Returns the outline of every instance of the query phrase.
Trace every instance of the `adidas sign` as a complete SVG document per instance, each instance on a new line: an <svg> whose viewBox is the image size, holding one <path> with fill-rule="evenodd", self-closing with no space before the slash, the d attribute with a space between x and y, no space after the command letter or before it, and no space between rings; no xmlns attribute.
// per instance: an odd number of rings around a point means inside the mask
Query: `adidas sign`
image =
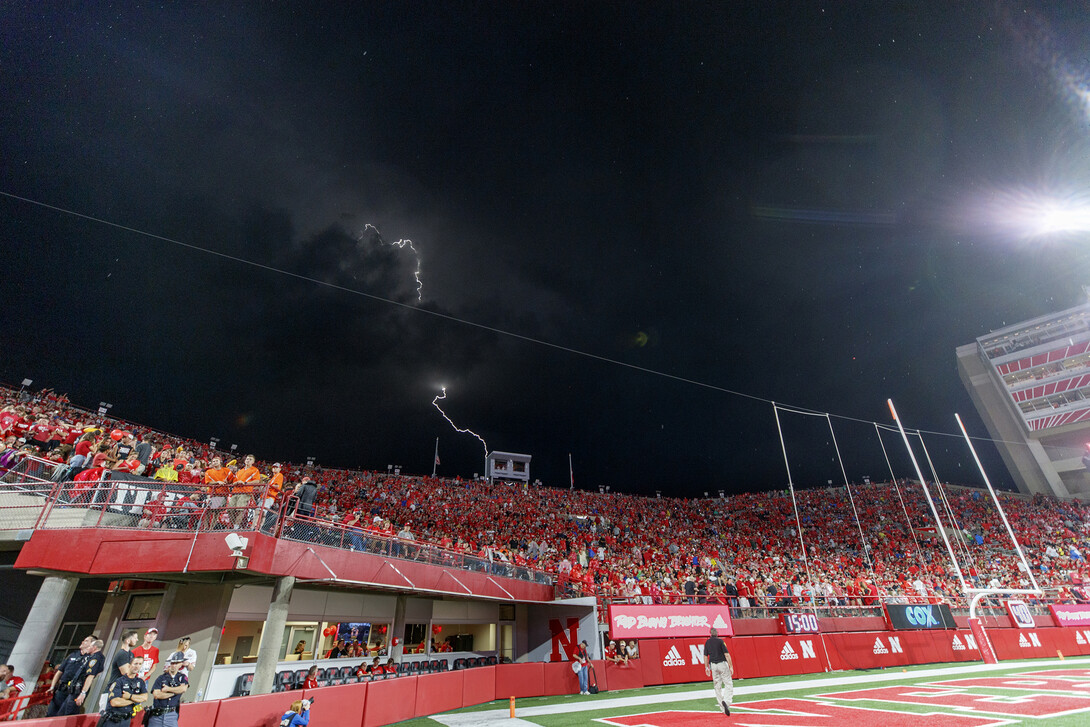
<svg viewBox="0 0 1090 727"><path fill-rule="evenodd" d="M966 648L964 644L959 637L955 634L952 641L952 649L955 651L962 651Z"/></svg>
<svg viewBox="0 0 1090 727"><path fill-rule="evenodd" d="M887 648L884 644L880 638L876 638L872 651L874 655L884 654L888 654L889 652Z"/></svg>
<svg viewBox="0 0 1090 727"><path fill-rule="evenodd" d="M1076 643L1080 645L1084 645L1087 643L1083 636L1083 632L1079 631L1076 631Z"/></svg>
<svg viewBox="0 0 1090 727"><path fill-rule="evenodd" d="M663 666L685 666L685 661L681 656L676 646L672 646L663 661Z"/></svg>
<svg viewBox="0 0 1090 727"><path fill-rule="evenodd" d="M798 653L794 650L789 642L785 642L779 657L782 660L797 660L799 657Z"/></svg>
<svg viewBox="0 0 1090 727"><path fill-rule="evenodd" d="M1020 634L1018 643L1020 648L1028 648L1032 646L1029 641L1024 634Z"/></svg>
<svg viewBox="0 0 1090 727"><path fill-rule="evenodd" d="M727 623L723 618L722 613L717 614L712 626L717 629L728 629L729 625Z"/></svg>

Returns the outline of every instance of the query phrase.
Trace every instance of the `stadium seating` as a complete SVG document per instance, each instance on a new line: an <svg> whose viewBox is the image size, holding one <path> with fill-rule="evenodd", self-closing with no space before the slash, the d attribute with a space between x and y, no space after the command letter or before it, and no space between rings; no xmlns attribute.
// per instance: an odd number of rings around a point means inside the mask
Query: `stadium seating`
<svg viewBox="0 0 1090 727"><path fill-rule="evenodd" d="M731 603L740 617L770 615L770 609L811 603L842 608L874 607L885 599L964 602L921 488L907 481L854 485L850 497L844 486L798 490L796 498L810 569L802 563L793 500L780 492L751 492L711 499L650 498L538 486L516 487L505 484L288 465L283 469L289 484L309 473L320 485L316 525L288 530L332 547L362 549L390 557L407 557L511 577L555 577L559 596L597 595L603 607L612 602L676 603L688 600L682 586L691 575L701 588L691 600ZM110 430L121 429L171 456L181 448L191 460L188 472L199 483L203 466L214 453L209 445L90 413L47 391L20 402L20 392L0 387L0 407L16 417L0 435L10 435L0 453L0 475L65 477L79 470L70 466L72 447L58 446L42 452L18 441L42 418L71 424L53 431L74 439L89 421L101 428L94 441L106 453L117 449ZM1078 501L1002 494L1003 504L1040 584L1068 603L1088 600L1082 589L1090 577L1082 552L1089 543L1090 507ZM994 579L1015 587L1023 577L991 500L977 489L945 486L931 490L967 538L958 545L964 571L978 586ZM200 516L151 511L144 527L193 528ZM411 523L413 544L397 543L396 532ZM450 665L454 670L476 665L475 661Z"/></svg>

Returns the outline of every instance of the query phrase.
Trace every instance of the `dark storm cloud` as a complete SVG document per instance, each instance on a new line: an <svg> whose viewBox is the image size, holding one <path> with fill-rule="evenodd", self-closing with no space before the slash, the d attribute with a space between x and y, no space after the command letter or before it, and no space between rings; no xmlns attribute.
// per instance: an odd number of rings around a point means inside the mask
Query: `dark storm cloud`
<svg viewBox="0 0 1090 727"><path fill-rule="evenodd" d="M917 426L950 430L952 409L972 411L954 369L953 348L997 326L1074 304L1090 263L1073 239L1030 250L962 224L966 200L991 187L1061 177L1085 183L1085 125L1051 61L1085 45L1086 18L999 7L929 3L907 12L879 4L829 7L725 3L671 7L570 3L537 6L397 4L207 8L8 3L0 7L2 189L345 289L341 290L3 200L2 235L12 254L3 274L21 332L3 367L8 380L31 374L85 402L109 399L127 416L197 437L220 436L265 455L381 468L391 461L425 472L437 435L447 474L471 474L480 468L479 444L452 430L430 403L442 384L449 387L444 410L499 448L533 453L535 475L563 484L571 451L578 482L652 490L781 486L786 478L770 405L483 329L489 327L725 389L862 418L888 421L888 395ZM802 485L830 480L830 438L818 427L792 420L786 427ZM843 423L848 474L883 476L873 432ZM417 301L417 258L397 240L412 240L424 283Z"/></svg>

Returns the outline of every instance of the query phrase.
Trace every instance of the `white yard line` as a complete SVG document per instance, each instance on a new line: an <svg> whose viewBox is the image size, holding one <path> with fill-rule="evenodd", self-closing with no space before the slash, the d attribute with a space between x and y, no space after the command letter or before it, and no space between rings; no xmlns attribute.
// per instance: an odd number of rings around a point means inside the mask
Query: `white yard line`
<svg viewBox="0 0 1090 727"><path fill-rule="evenodd" d="M578 695L571 695L571 702L530 707L517 707L514 720L510 717L508 708L484 711L435 715L429 718L448 727L481 727L530 726L537 727L536 723L517 718L658 704L699 700L714 700L714 690L709 686L701 685L687 691L602 699L587 699ZM1007 670L1022 665L1032 668L1060 665L1090 665L1090 657L1076 658L1024 661L1008 661L993 665L975 663L967 665L938 667L913 671L906 673L891 668L881 672L839 677L811 678L772 684L754 685L736 684L734 695L746 695L785 692L816 687L836 687L861 683L872 683Z"/></svg>

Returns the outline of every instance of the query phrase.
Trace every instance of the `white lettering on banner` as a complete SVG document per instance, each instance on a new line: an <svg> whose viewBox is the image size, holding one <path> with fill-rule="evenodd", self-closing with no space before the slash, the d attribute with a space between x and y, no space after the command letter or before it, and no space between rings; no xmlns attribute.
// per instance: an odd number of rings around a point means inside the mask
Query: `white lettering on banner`
<svg viewBox="0 0 1090 727"><path fill-rule="evenodd" d="M890 650L891 648L892 653L903 653L900 641L900 637L889 636Z"/></svg>
<svg viewBox="0 0 1090 727"><path fill-rule="evenodd" d="M952 640L952 649L955 651L964 651L966 647L965 646L960 639L956 633Z"/></svg>
<svg viewBox="0 0 1090 727"><path fill-rule="evenodd" d="M1029 648L1031 645L1025 635L1026 634L1020 634L1019 639L1019 648Z"/></svg>
<svg viewBox="0 0 1090 727"><path fill-rule="evenodd" d="M698 645L691 645L689 646L691 658L691 664L696 665L704 663L704 647L703 643Z"/></svg>
<svg viewBox="0 0 1090 727"><path fill-rule="evenodd" d="M812 641L804 640L799 642L802 652L803 659L816 658L815 650Z"/></svg>
<svg viewBox="0 0 1090 727"><path fill-rule="evenodd" d="M873 647L872 651L874 655L882 654L886 654L890 653L880 638L876 638Z"/></svg>
<svg viewBox="0 0 1090 727"><path fill-rule="evenodd" d="M636 624L636 620L634 617L627 615L619 615L614 618L615 625L625 629L630 629Z"/></svg>
<svg viewBox="0 0 1090 727"><path fill-rule="evenodd" d="M1076 631L1076 643L1080 645L1084 645L1088 642L1084 638L1083 633L1085 632L1080 631Z"/></svg>
<svg viewBox="0 0 1090 727"><path fill-rule="evenodd" d="M965 642L968 649L973 650L979 650L973 634L965 634Z"/></svg>
<svg viewBox="0 0 1090 727"><path fill-rule="evenodd" d="M785 642L779 656L780 660L797 660L799 657L789 642Z"/></svg>
<svg viewBox="0 0 1090 727"><path fill-rule="evenodd" d="M663 661L663 666L684 666L685 662L676 646L672 646L669 650Z"/></svg>
<svg viewBox="0 0 1090 727"><path fill-rule="evenodd" d="M1090 606L1082 605L1051 605L1050 608L1054 616L1062 625L1085 626L1090 624Z"/></svg>
<svg viewBox="0 0 1090 727"><path fill-rule="evenodd" d="M1031 641L1033 645L1037 647L1041 647L1042 645L1036 632L1030 632L1029 635Z"/></svg>

